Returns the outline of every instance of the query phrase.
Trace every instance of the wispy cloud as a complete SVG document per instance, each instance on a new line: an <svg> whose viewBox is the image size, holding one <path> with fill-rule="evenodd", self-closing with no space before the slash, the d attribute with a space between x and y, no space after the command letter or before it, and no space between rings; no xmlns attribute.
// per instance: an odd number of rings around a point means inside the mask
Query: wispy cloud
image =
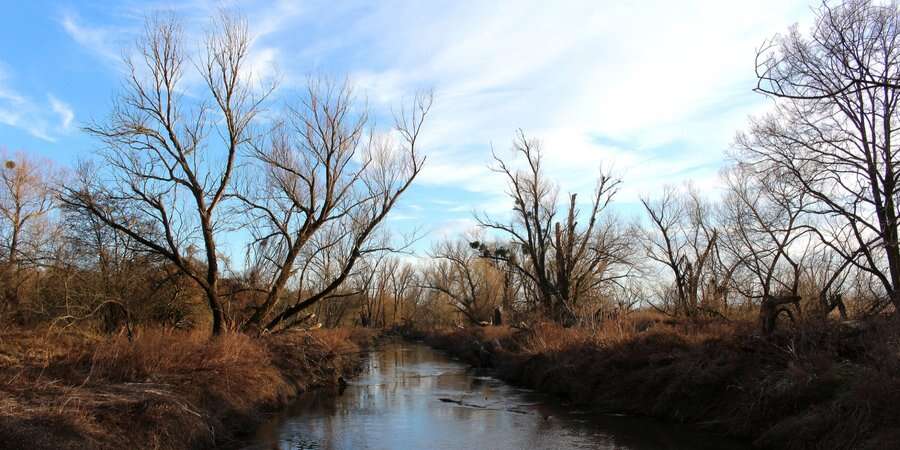
<svg viewBox="0 0 900 450"><path fill-rule="evenodd" d="M64 130L70 130L75 116L74 112L68 104L60 100L51 94L48 94L48 99L50 103L52 110L59 116L61 128Z"/></svg>
<svg viewBox="0 0 900 450"><path fill-rule="evenodd" d="M806 2L765 1L766 6L702 1L629 3L567 2L565 6L536 2L513 9L500 3L459 2L434 8L407 5L402 19L389 13L398 6L390 3L375 9L354 28L373 43L368 59L354 69L354 78L368 88L375 105L392 103L422 86L434 86L437 92L436 107L423 142L432 150L430 166L422 175L422 183L456 188L501 197L497 176L486 171L492 144L503 155L518 127L543 140L548 175L561 181L564 190L590 190L600 168L611 168L626 180L621 198L632 202L639 195L688 178L714 179L734 132L744 125L747 115L758 109L762 99L751 94L753 52L762 40L807 14ZM605 144L593 139L597 135L610 138ZM663 158L658 155L660 149L673 148ZM627 147L610 143L627 142Z"/></svg>
<svg viewBox="0 0 900 450"><path fill-rule="evenodd" d="M74 118L74 113L68 105L49 93L47 103L36 101L13 88L11 73L1 61L0 64L0 124L22 130L34 137L49 142L56 142L58 136L68 130ZM60 126L55 126L51 111L59 116Z"/></svg>
<svg viewBox="0 0 900 450"><path fill-rule="evenodd" d="M118 65L121 58L122 30L117 31L109 27L91 26L84 23L77 14L70 11L62 12L60 23L68 35L80 45L85 48L108 64Z"/></svg>
<svg viewBox="0 0 900 450"><path fill-rule="evenodd" d="M425 202L421 216L434 224L460 220L471 211L509 211L502 176L489 171L492 150L505 157L518 128L543 141L546 173L560 182L562 192L591 192L599 170L611 170L624 180L618 200L633 203L639 196L656 193L664 184L676 184L690 179L710 190L717 188L717 175L735 131L743 127L749 114L759 111L765 100L752 93L754 52L765 38L809 17L808 0L761 0L752 4L703 0L627 2L576 0L549 3L536 0L487 2L472 0L421 2L403 0L330 2L325 0L220 2L211 0L194 0L183 2L134 3L113 23L74 12L62 13L59 22L72 39L104 60L117 61L123 38L139 31L142 14L174 8L193 38L202 35L209 18L223 5L245 15L255 36L249 63L256 79L282 79L280 95L292 95L309 73L340 77L346 74L364 92L375 117L383 125L403 99L424 88L435 89L435 105L420 141L429 159L413 191L436 191L455 204L450 209ZM65 115L54 107L59 120L66 124Z"/></svg>
<svg viewBox="0 0 900 450"><path fill-rule="evenodd" d="M457 219L452 219L444 221L439 224L430 231L430 233L434 238L441 239L454 238L468 234L472 234L478 230L477 222L471 218L461 218Z"/></svg>
<svg viewBox="0 0 900 450"><path fill-rule="evenodd" d="M281 17L268 15L263 30L266 45L288 78L300 79L309 68L347 74L365 91L372 107L383 116L418 89L432 87L436 93L435 106L421 142L429 152L429 162L418 181L421 189L438 188L471 193L459 196L451 214L474 210L509 211L502 176L488 170L492 149L506 158L517 127L542 140L548 176L560 181L562 192L591 192L600 170L611 170L624 179L618 200L633 203L642 195L652 195L665 185L692 179L712 192L717 186L718 172L735 131L743 127L749 114L758 111L764 99L752 94L754 51L763 39L808 16L807 1L763 0L762 5L705 1L624 3L575 0L562 5L535 1L511 7L503 2L462 1L436 3L389 1L363 7L351 2L334 11L314 2ZM310 16L319 19L317 24L307 23Z"/></svg>

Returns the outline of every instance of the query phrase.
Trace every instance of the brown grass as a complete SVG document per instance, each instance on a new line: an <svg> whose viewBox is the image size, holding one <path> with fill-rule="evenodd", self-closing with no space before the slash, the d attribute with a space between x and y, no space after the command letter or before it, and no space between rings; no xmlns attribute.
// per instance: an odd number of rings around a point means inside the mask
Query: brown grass
<svg viewBox="0 0 900 450"><path fill-rule="evenodd" d="M757 336L751 323L697 322L674 321L649 313L642 313L594 330L562 328L552 324L539 324L530 332L504 327L429 331L427 341L474 364L493 366L502 378L602 409L663 418L753 440L757 446L789 449L900 448L900 325L894 319L875 319L859 328L849 328L832 323L808 323L795 330L783 332L768 340Z"/></svg>
<svg viewBox="0 0 900 450"><path fill-rule="evenodd" d="M204 334L156 329L138 330L132 342L123 336L108 338L71 332L63 334L16 330L0 330L0 442L12 448L99 448L143 448L172 449L238 445L239 430L252 430L262 411L282 404L299 393L313 387L334 384L339 376L348 376L358 368L360 347L372 338L371 334L341 330L320 330L312 332L296 332L256 339L237 333L229 333L210 341Z"/></svg>

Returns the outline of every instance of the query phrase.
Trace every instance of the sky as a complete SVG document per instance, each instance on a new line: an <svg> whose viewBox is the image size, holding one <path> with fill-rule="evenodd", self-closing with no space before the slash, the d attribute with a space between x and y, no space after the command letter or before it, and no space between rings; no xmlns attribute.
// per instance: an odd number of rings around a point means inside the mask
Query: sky
<svg viewBox="0 0 900 450"><path fill-rule="evenodd" d="M423 131L422 148L428 156L426 167L390 217L390 225L404 231L417 226L426 236L421 246L441 237L460 235L473 227L473 211L503 217L511 212L502 176L490 171L491 151L508 158L517 129L541 141L548 175L559 182L561 192L589 197L601 168L611 171L623 180L615 205L621 215L638 215L638 199L690 180L703 192L713 195L720 184L718 174L736 132L745 127L749 116L764 112L772 102L753 91L755 50L772 36L811 19L810 5L806 0L712 1L440 1L179 1L175 2L113 1L38 1L9 1L0 20L0 146L66 165L90 156L99 144L80 131L83 124L108 114L113 96L121 88L121 56L139 35L145 17L157 11L174 12L183 22L188 34L198 35L209 25L207 19L223 8L246 16L254 38L250 56L255 74L281 80L275 101L292 98L310 75L349 78L377 118L384 118L418 90L433 89L436 101Z"/></svg>

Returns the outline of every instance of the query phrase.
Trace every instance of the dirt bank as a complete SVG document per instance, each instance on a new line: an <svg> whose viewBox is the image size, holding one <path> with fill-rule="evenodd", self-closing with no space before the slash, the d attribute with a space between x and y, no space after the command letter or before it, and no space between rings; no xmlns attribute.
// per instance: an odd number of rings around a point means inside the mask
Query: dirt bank
<svg viewBox="0 0 900 450"><path fill-rule="evenodd" d="M850 327L833 324L811 324L766 340L755 334L750 324L720 323L692 324L638 317L603 326L600 330L566 329L545 323L530 330L495 327L418 332L431 345L449 352L472 364L494 367L501 378L563 397L574 402L603 409L667 419L751 440L759 447L799 449L900 448L900 333L896 321L882 320Z"/></svg>
<svg viewBox="0 0 900 450"><path fill-rule="evenodd" d="M336 384L339 377L355 375L362 359L361 350L374 339L374 333L360 330L323 330L288 333L256 339L232 332L210 341L203 334L157 330L140 330L131 342L124 336L110 338L69 332L64 334L32 331L0 330L0 447L39 449L110 449L129 448L168 449L237 447L245 433L251 433L267 411L274 410L307 389Z"/></svg>

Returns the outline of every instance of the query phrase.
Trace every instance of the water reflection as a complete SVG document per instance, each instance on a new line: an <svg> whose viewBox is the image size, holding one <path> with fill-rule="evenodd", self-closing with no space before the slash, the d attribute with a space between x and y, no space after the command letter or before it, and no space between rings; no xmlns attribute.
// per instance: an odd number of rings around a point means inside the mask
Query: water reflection
<svg viewBox="0 0 900 450"><path fill-rule="evenodd" d="M314 392L305 396L272 421L261 428L251 449L636 449L703 449L748 448L735 443L650 420L601 414L569 408L544 395L511 386L455 361L423 345L400 343L387 345L369 357L365 374L350 383L339 397L327 392Z"/></svg>

